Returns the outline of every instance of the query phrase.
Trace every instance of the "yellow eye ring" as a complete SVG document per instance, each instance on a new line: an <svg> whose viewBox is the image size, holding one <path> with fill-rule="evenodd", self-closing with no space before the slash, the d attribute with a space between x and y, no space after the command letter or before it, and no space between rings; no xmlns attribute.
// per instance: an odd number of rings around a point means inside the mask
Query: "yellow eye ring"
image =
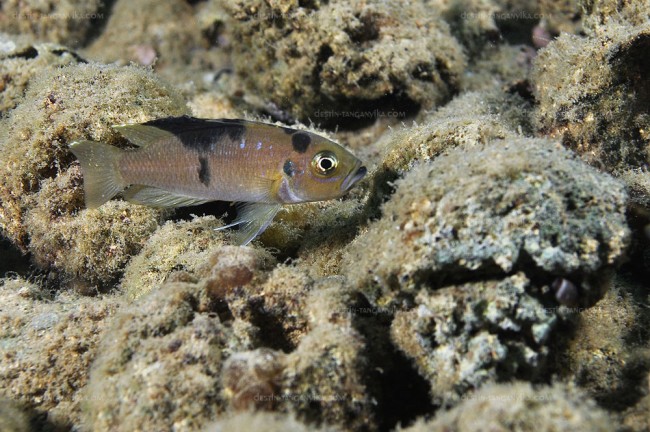
<svg viewBox="0 0 650 432"><path fill-rule="evenodd" d="M325 176L330 174L336 170L338 164L338 160L334 153L328 151L324 151L317 154L312 160L312 168L318 175Z"/></svg>

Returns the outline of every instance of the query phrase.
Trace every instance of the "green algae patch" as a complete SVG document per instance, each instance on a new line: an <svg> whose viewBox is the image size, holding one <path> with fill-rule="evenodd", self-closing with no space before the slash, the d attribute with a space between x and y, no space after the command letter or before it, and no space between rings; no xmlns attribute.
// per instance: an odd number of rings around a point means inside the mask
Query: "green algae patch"
<svg viewBox="0 0 650 432"><path fill-rule="evenodd" d="M124 142L110 127L115 124L144 121L154 118L188 113L181 96L146 70L135 67L116 67L89 63L46 69L32 77L22 102L1 120L0 145L4 163L0 167L0 174L4 180L0 186L0 232L20 248L30 253L41 268L53 270L94 285L107 282L117 276L130 256L137 252L148 235L154 231L163 213L157 210L132 207L128 209L124 203L112 203L100 210L83 210L82 178L77 163L68 149L69 143L80 138L112 143Z"/></svg>

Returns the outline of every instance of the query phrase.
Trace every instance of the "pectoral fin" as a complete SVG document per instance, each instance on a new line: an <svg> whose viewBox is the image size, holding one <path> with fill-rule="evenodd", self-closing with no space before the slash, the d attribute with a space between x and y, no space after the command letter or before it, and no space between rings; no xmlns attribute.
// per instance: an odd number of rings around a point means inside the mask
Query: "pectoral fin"
<svg viewBox="0 0 650 432"><path fill-rule="evenodd" d="M238 206L238 215L234 222L228 225L216 229L219 230L232 227L239 226L239 230L233 233L233 237L235 242L240 245L246 245L265 230L272 221L277 213L281 209L281 204L271 203L243 203Z"/></svg>
<svg viewBox="0 0 650 432"><path fill-rule="evenodd" d="M162 208L169 207L178 207L200 205L212 200L200 199L183 195L175 194L165 190L153 187L138 185L134 185L125 190L123 194L125 199L130 202L149 206Z"/></svg>

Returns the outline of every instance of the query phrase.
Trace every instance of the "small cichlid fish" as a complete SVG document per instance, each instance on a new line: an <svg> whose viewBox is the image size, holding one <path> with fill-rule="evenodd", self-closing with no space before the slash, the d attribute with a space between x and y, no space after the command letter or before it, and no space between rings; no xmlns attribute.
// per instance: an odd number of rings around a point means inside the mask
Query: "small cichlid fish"
<svg viewBox="0 0 650 432"><path fill-rule="evenodd" d="M358 159L338 144L314 133L257 122L235 119L208 120L185 116L159 119L140 124L130 124L113 126L138 149L126 150L98 142L80 141L71 144L70 149L79 160L84 178L85 199L87 208L97 208L121 192L127 201L155 207L176 207L197 205L216 200L242 202L235 222L220 229L239 225L235 240L240 244L247 244L267 228L282 205L333 199L345 195L366 173L366 169Z"/></svg>

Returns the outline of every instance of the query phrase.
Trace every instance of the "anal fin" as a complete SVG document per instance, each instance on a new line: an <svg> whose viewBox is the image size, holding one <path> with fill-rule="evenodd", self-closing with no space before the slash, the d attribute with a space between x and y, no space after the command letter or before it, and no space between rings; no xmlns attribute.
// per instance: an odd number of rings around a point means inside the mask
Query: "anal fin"
<svg viewBox="0 0 650 432"><path fill-rule="evenodd" d="M125 190L123 194L125 199L130 202L159 208L191 206L203 204L212 200L208 199L204 199L178 194L154 187L139 185L134 185Z"/></svg>
<svg viewBox="0 0 650 432"><path fill-rule="evenodd" d="M245 245L249 243L266 229L272 221L283 205L275 203L242 203L238 205L238 215L234 222L222 227L216 229L219 230L236 226L240 226L238 230L232 234L235 242L240 245Z"/></svg>

